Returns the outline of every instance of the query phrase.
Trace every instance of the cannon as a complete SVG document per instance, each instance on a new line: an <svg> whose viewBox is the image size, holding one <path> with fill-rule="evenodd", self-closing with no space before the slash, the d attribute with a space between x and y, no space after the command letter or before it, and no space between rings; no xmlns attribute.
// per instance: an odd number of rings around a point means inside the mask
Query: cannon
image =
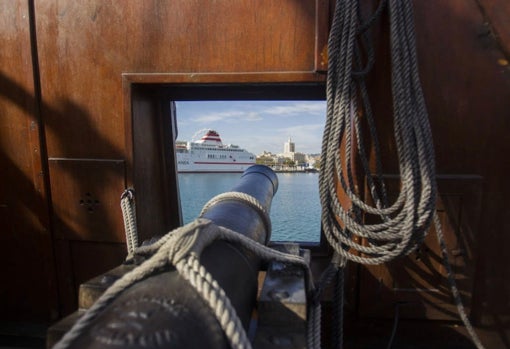
<svg viewBox="0 0 510 349"><path fill-rule="evenodd" d="M86 326L72 342L72 348L103 348L114 347L135 348L139 347L148 348L166 347L179 348L226 348L230 346L219 323L210 308L191 285L178 274L175 268L166 268L132 285L121 293L104 309L99 313L92 323ZM269 211L272 199L278 188L278 181L274 172L266 166L254 165L245 171L237 184L232 188L232 192L247 194L258 202L259 208L234 196L220 196L210 201L200 216L211 221L216 225L230 229L266 246L270 239L270 220L265 212ZM222 240L216 240L204 249L200 257L200 262L224 290L244 327L247 332L256 299L258 274L260 267L260 260L256 255L241 247Z"/></svg>

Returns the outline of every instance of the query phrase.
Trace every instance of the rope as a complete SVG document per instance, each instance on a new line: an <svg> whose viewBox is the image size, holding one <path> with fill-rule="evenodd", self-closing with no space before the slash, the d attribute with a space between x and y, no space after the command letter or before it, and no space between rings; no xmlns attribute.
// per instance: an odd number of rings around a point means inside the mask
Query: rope
<svg viewBox="0 0 510 349"><path fill-rule="evenodd" d="M307 349L321 349L321 307L320 302L311 303L309 307L308 313L307 332Z"/></svg>
<svg viewBox="0 0 510 349"><path fill-rule="evenodd" d="M232 200L241 202L248 205L256 211L263 222L265 227L266 233L266 237L265 246L270 242L272 228L269 214L259 202L257 199L250 195L242 192L231 191L220 194L214 197L204 205L198 217L203 217L206 212L214 205L221 201Z"/></svg>
<svg viewBox="0 0 510 349"><path fill-rule="evenodd" d="M478 349L483 348L465 313L447 256L446 247L435 210L436 192L434 151L431 132L417 68L412 4L411 0L380 0L377 11L364 23L358 0L337 0L328 44L327 113L322 146L322 162L319 183L322 212L321 221L326 238L335 251L335 266L325 271L330 275L321 277L318 290L326 288L323 282L331 282L331 275L336 275L338 324L334 326L335 336L333 343L335 348L343 347L343 307L344 303L343 266L348 261L372 265L388 262L397 257L409 254L423 242L432 220L435 224L452 293L460 316ZM372 111L364 79L373 65L374 59L368 29L379 17L387 5L390 18L390 38L392 71L393 123L396 151L399 165L400 189L399 195L393 203L389 204L382 174L381 154ZM357 195L356 173L353 164L355 159L359 160L368 190L365 200ZM362 126L364 121L370 137L375 163L375 170L371 169ZM350 205L340 202L339 196L347 196ZM363 57L367 62L363 66Z"/></svg>
<svg viewBox="0 0 510 349"><path fill-rule="evenodd" d="M474 329L471 323L468 318L455 281L454 275L449 259L446 245L443 234L442 229L439 218L436 213L434 216L434 223L437 237L440 244L441 251L443 263L447 272L447 277L453 297L456 306L460 317L464 324L471 338L477 349L483 349L484 347Z"/></svg>
<svg viewBox="0 0 510 349"><path fill-rule="evenodd" d="M126 242L128 254L128 258L133 255L134 251L138 246L138 238L136 218L136 209L134 197L134 189L126 189L121 196L121 207L125 230L126 238Z"/></svg>
<svg viewBox="0 0 510 349"><path fill-rule="evenodd" d="M435 206L436 188L432 138L419 82L413 36L412 11L409 1L389 1L391 24L392 52L392 66L401 68L392 70L392 89L394 97L394 112L393 119L401 183L400 195L392 205L388 205L379 163L374 174L370 168L361 127L362 122L357 100L362 101L364 111L369 110L363 116L368 124L376 155L380 154L377 137L365 85L362 79L353 76L354 72L361 70L359 59L362 55L356 37L360 26L358 0L338 0L328 45L330 55L327 84L328 109L322 148L324 166L319 178L323 227L326 238L337 253L345 259L365 264L381 264L411 252L423 241L432 218ZM370 198L365 201L356 194L355 174L352 165L356 150L360 159L362 170L366 175ZM338 199L338 189L346 194L352 204L346 209ZM344 164L338 155L343 142L345 149ZM370 225L366 223L368 215L376 221Z"/></svg>

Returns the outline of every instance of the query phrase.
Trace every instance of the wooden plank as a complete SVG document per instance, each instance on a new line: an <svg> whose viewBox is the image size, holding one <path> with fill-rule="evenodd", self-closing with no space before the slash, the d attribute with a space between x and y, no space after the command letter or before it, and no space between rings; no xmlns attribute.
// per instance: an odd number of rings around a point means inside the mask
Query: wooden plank
<svg viewBox="0 0 510 349"><path fill-rule="evenodd" d="M86 240L110 242L125 242L125 235L122 214L120 207L120 196L125 188L125 165L123 160L79 159L50 159L49 163L56 237L60 239L77 240Z"/></svg>
<svg viewBox="0 0 510 349"><path fill-rule="evenodd" d="M161 236L182 224L180 217L179 193L173 146L175 139L176 125L173 125L170 101L157 99L149 93L138 88L131 96L132 106L126 114L129 119L129 124L134 133L126 136L131 139L133 148L129 152L129 162L133 166L128 168L130 180L129 186L135 189L135 199L137 203L137 218L138 232L140 241L151 238L156 235Z"/></svg>
<svg viewBox="0 0 510 349"><path fill-rule="evenodd" d="M510 127L508 116L508 102L510 98L510 74L497 62L503 55L500 46L493 36L487 34L486 20L477 2L460 0L450 1L414 1L416 35L420 74L423 90L431 124L436 153L436 172L441 175L453 175L472 174L483 178L483 196L470 214L481 218L478 225L470 225L475 240L471 241L478 251L475 257L469 261L469 268L473 268L472 311L473 318L480 320L483 314L488 318L495 316L509 316L510 308L501 304L509 304L508 281L510 277L510 270L503 266L508 264L508 259L504 246L510 245L510 236L504 232L510 230L510 224L506 218L510 213L510 208L506 203L510 190L506 177L510 170L510 163L505 160L510 150L506 132ZM385 172L394 174L398 172L392 124L392 109L388 107L391 100L391 68L389 59L387 19L377 24L376 61L373 73L368 79L381 144ZM505 7L499 7L502 12L506 11Z"/></svg>
<svg viewBox="0 0 510 349"><path fill-rule="evenodd" d="M82 302L86 300L81 298L81 286L96 277L105 275L106 274L118 276L128 269L119 267L124 261L127 255L125 244L117 243L110 243L83 241L73 241L70 243L71 259L74 277L75 289L79 292L74 294L76 300L78 300L78 306L80 309L84 305L90 305L90 303ZM114 282L110 278L104 285L109 286ZM118 272L112 272L112 268L118 268ZM88 299L93 302L96 299ZM96 256L101 256L101 258L96 258Z"/></svg>
<svg viewBox="0 0 510 349"><path fill-rule="evenodd" d="M4 267L0 313L11 321L34 321L42 322L54 320L58 315L58 305L50 226L49 222L47 197L44 184L43 159L41 158L40 135L37 107L38 101L34 84L34 73L32 61L29 2L16 0L0 3L0 30L2 34L2 48L0 52L0 224L0 241L5 248L0 257L0 264Z"/></svg>
<svg viewBox="0 0 510 349"><path fill-rule="evenodd" d="M327 72L328 62L328 53L327 46L332 14L330 12L330 4L333 3L329 0L316 0L316 14L315 33L316 37L315 50L315 72Z"/></svg>
<svg viewBox="0 0 510 349"><path fill-rule="evenodd" d="M111 285L129 271L133 270L137 266L134 264L122 264L104 273L94 277L81 284L79 290L79 298L78 305L79 309L89 309Z"/></svg>
<svg viewBox="0 0 510 349"><path fill-rule="evenodd" d="M478 2L484 12L487 23L492 29L498 41L501 46L502 50L506 55L506 58L502 57L501 59L507 60L506 64L502 62L500 64L504 67L508 67L508 61L510 58L510 21L508 20L510 12L510 3L505 0L479 0Z"/></svg>
<svg viewBox="0 0 510 349"><path fill-rule="evenodd" d="M269 264L265 277L262 289L259 296L257 310L258 308L257 328L254 343L254 348L269 348L273 349L289 347L296 348L306 348L306 333L308 316L305 274L301 267L281 262L274 261ZM310 260L310 251L300 249L298 244L290 244L275 245L271 247L278 251L295 255L301 255L309 264Z"/></svg>
<svg viewBox="0 0 510 349"><path fill-rule="evenodd" d="M360 275L360 315L365 318L393 318L397 311L400 319L459 320L451 294L450 287L446 279L446 271L443 265L441 252L434 228L431 228L425 241L417 250L406 257L399 258L387 264L374 266L363 266ZM458 287L463 297L464 304L469 312L473 294L476 248L476 229L480 221L480 209L482 194L481 178L474 176L451 176L439 179L441 197L436 208L441 222L450 260ZM396 183L389 188L396 189Z"/></svg>
<svg viewBox="0 0 510 349"><path fill-rule="evenodd" d="M502 52L494 37L485 35L486 29L484 17L475 1L415 1L418 50L423 88L431 120L436 152L437 174L474 174L483 177L483 197L477 214L482 218L478 226L473 226L476 246L478 251L476 260L475 281L473 292L473 318L480 319L480 313L510 316L509 304L508 280L510 280L510 268L503 267L508 264L508 256L503 246L510 246L510 236L506 233L510 228L510 224L506 218L510 215L510 208L506 203L510 190L506 176L510 169L510 162L504 161L510 151L506 130L510 129L508 110L510 95L510 74L497 62L502 56ZM505 19L510 17L509 6L499 6L498 10Z"/></svg>
<svg viewBox="0 0 510 349"><path fill-rule="evenodd" d="M190 1L154 2L126 1L121 4L106 4L99 0L83 3L70 0L36 2L38 45L40 56L41 82L45 104L43 117L47 127L48 151L50 157L120 158L124 152L124 128L122 114L122 73L208 72L314 71L316 0L275 2L270 0L228 1Z"/></svg>

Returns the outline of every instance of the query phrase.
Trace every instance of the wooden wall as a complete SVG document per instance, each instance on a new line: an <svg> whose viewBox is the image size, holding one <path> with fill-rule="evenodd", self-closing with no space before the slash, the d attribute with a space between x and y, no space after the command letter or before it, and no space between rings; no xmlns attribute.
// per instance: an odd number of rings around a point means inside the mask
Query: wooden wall
<svg viewBox="0 0 510 349"><path fill-rule="evenodd" d="M328 25L327 14L328 0L282 0L208 1L204 0L138 1L13 0L0 2L0 29L3 37L0 57L0 242L9 247L0 260L6 266L8 283L1 286L0 312L27 321L50 321L73 310L76 304L76 288L79 283L121 262L125 254L119 196L134 176L132 131L126 119L131 116L130 90L126 90L123 74L140 74L164 76L169 73L183 73L192 84L195 74L218 73L238 74L240 81L250 82L252 74L260 72L276 83L280 73L302 74L301 81L323 81L324 58L323 51ZM454 222L454 244L469 238L458 267L467 266L469 281L465 286L478 319L489 322L510 314L506 246L510 246L507 198L510 194L510 186L507 182L509 145L505 136L509 129L510 71L508 67L510 6L503 0L417 1L415 7L421 74L434 135L441 189L444 193L445 218ZM388 90L388 61L379 57L371 84L382 126L390 140ZM361 283L356 292L371 300L370 282L388 274L388 270L364 269L359 276ZM178 216L174 211L169 218L157 217L150 229L161 230L178 224ZM147 127L148 150L158 142L156 132ZM162 169L149 167L140 182ZM387 152L388 174L394 171L391 153ZM364 305L359 314L374 316L373 309ZM380 54L388 53L382 39L376 48ZM391 291L391 276L382 283ZM384 309L375 316L386 316Z"/></svg>
<svg viewBox="0 0 510 349"><path fill-rule="evenodd" d="M510 169L510 162L506 160L510 149L506 134L510 127L510 99L509 32L508 21L502 21L502 13L510 14L510 4L502 1L415 1L415 19L421 80L429 114L435 146L438 183L442 201L437 206L448 233L449 251L466 304L472 305L472 317L486 324L508 323L510 290L507 248L510 244L510 225L506 218L510 213L504 199L510 194L510 185L505 181ZM402 263L398 261L386 266L364 268L360 276L361 315L393 317L396 302L401 302L400 312L402 317L450 319L457 312L448 306L451 302L443 268L437 263L440 257L436 239L429 235L425 247ZM388 121L391 117L389 74L390 64L388 60L378 59L371 81L372 92L376 91L375 110L379 112L378 123L382 134L387 175L397 173L396 159L393 155L392 129ZM378 42L379 59L387 50L383 33ZM385 300L372 307L366 302L373 298ZM383 21L378 28L388 25Z"/></svg>
<svg viewBox="0 0 510 349"><path fill-rule="evenodd" d="M125 255L123 228L118 198L129 180L135 178L130 162L134 149L126 148L131 136L126 134L125 105L126 101L122 73L164 73L313 71L316 63L316 4L314 0L277 2L271 1L125 1L121 3L98 1L40 1L16 0L1 3L1 29L7 39L1 53L1 103L10 119L2 118L2 167L10 169L8 173L2 173L2 190L0 212L7 229L2 229L2 239L11 244L14 239L20 246L4 255L13 274L29 275L50 283L44 293L28 286L30 281L1 288L7 290L1 306L12 304L4 314L17 313L21 318L36 320L34 313L18 305L30 298L15 296L19 287L38 296L34 303L41 305L38 320L48 320L71 312L76 307L76 289L81 282L120 263ZM159 229L145 235L165 233L164 229L178 224L178 212L167 212L171 218L154 215L146 226ZM40 217L46 215L41 227L33 227L26 221L27 210L36 210ZM19 255L35 256L42 253L45 258L31 259L20 267L12 262ZM136 175L147 183L157 170L149 163L144 173ZM32 206L14 208L10 201L15 194ZM153 149L158 136L154 132L146 135L148 139L145 149ZM40 140L44 147L44 153L34 153ZM148 198L152 206L164 201ZM34 189L36 179L42 193ZM148 127L138 122L137 127ZM162 207L153 207L160 213ZM30 36L30 24L34 30ZM51 304L44 300L54 299Z"/></svg>
<svg viewBox="0 0 510 349"><path fill-rule="evenodd" d="M0 64L0 242L2 249L0 256L0 264L2 268L2 280L0 288L0 315L8 314L9 318L0 321L45 321L58 318L59 313L56 290L57 283L53 253L52 231L49 216L48 194L45 184L45 152L38 105L39 102L34 79L35 72L32 64L31 27L28 2L24 1L0 2L0 31L1 35Z"/></svg>

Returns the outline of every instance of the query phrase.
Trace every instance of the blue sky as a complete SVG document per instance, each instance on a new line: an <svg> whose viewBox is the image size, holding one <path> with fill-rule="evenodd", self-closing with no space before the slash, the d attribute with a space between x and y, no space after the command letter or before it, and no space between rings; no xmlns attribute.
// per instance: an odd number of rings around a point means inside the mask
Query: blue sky
<svg viewBox="0 0 510 349"><path fill-rule="evenodd" d="M275 153L283 153L283 144L291 137L296 147L296 152L309 153L320 153L323 129L325 121L326 101L195 101L185 102L176 102L178 130L178 140L188 141L200 130L208 128L216 130L220 135L224 144L235 144L257 155L265 150Z"/></svg>

